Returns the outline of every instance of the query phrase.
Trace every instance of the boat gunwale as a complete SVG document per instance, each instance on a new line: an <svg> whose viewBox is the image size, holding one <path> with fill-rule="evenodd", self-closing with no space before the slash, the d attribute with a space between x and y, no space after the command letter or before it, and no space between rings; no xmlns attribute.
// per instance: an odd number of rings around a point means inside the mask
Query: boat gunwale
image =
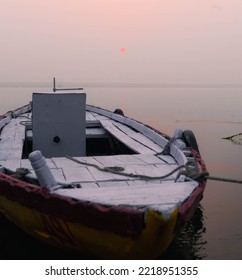
<svg viewBox="0 0 242 280"><path fill-rule="evenodd" d="M6 197L7 199L18 202L32 209L36 209L44 213L75 222L80 222L92 227L96 227L100 229L110 230L120 234L133 237L138 235L145 226L144 211L120 206L116 206L108 207L101 204L85 201L78 201L69 197L64 197L60 195L48 192L50 191L43 187L25 182L6 174L0 172L0 194ZM145 128L144 132L148 138L155 142L154 139L149 137L154 133L162 138L163 143L168 143L169 137L153 128L130 118L119 115L105 109L89 105L86 105L88 110L105 114L112 119L123 122L125 125L128 119L130 121L128 124L138 130L141 126ZM179 220L178 224L184 223L190 215L191 204L195 209L205 187L206 183L204 179L193 192L189 198L179 208ZM31 103L28 104L13 111L10 111L0 117L0 131L12 118L16 118L22 114L27 113L31 111ZM65 210L57 214L54 205L61 202L64 206L60 208ZM201 165L201 155L193 152L196 161ZM172 144L171 149L176 153L182 153L176 146ZM102 213L102 218L98 219L91 219L90 216L94 217L98 214ZM110 223L109 218L115 216L117 223ZM84 211L86 211L88 218L85 218L84 215L79 215ZM33 197L33 199L29 199L30 193ZM46 201L48 201L48 207L46 207ZM120 222L122 223L122 227L120 227ZM78 210L78 214L74 213ZM21 196L22 201L19 200ZM116 218L120 215L119 219Z"/></svg>

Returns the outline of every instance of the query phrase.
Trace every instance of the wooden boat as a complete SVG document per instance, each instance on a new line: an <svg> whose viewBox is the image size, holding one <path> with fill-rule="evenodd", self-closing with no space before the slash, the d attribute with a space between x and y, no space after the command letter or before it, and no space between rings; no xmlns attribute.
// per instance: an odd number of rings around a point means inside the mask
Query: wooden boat
<svg viewBox="0 0 242 280"><path fill-rule="evenodd" d="M172 138L140 122L125 116L120 109L113 112L86 104L86 94L81 91L73 91L66 92L34 93L30 104L7 113L0 118L0 209L2 214L29 234L52 245L105 259L154 259L161 255L168 247L181 227L192 217L202 197L207 180L202 176L206 171L206 167L200 155L193 131L176 129Z"/></svg>

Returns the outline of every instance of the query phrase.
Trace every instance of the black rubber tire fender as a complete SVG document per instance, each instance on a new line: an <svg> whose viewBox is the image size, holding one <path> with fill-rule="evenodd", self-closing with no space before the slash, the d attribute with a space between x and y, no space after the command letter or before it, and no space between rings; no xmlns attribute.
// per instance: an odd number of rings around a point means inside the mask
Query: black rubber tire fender
<svg viewBox="0 0 242 280"><path fill-rule="evenodd" d="M192 147L194 149L199 153L200 153L199 150L196 138L193 132L194 131L188 130L186 130L184 131L182 136L184 141L188 147Z"/></svg>

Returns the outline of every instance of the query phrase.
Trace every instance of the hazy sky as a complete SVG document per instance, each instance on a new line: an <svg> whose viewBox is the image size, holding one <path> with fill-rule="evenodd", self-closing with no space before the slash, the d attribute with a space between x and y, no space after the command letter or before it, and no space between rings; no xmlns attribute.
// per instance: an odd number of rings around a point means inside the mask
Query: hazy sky
<svg viewBox="0 0 242 280"><path fill-rule="evenodd" d="M49 82L54 75L58 80L70 82L74 81L91 82L135 82L176 83L242 83L242 0L92 0L0 0L0 82Z"/></svg>

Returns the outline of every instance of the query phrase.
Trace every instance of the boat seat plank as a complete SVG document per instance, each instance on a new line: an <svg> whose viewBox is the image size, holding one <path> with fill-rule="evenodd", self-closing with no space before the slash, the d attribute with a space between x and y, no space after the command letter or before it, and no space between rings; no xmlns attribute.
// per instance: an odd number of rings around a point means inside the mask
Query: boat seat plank
<svg viewBox="0 0 242 280"><path fill-rule="evenodd" d="M113 125L112 121L108 120L100 120L100 121L102 125L106 130L120 141L126 145L132 150L135 152L143 154L154 154L155 152L151 149L145 146L131 138L126 134L119 129L114 125Z"/></svg>
<svg viewBox="0 0 242 280"><path fill-rule="evenodd" d="M107 137L107 133L105 129L101 128L95 128L89 127L91 128L86 128L85 133L86 133L86 137L89 138L94 138ZM32 140L33 138L33 131L29 129L28 131L27 129L26 136L28 140Z"/></svg>
<svg viewBox="0 0 242 280"><path fill-rule="evenodd" d="M196 182L190 182L174 183L166 182L168 183L143 185L125 186L113 188L113 187L98 188L93 193L93 189L83 188L65 190L67 189L61 189L54 191L56 193L77 199L82 200L93 201L99 203L103 203L109 205L123 205L138 206L142 207L146 206L159 205L166 204L164 205L171 204L178 205L188 198L192 192L198 185Z"/></svg>
<svg viewBox="0 0 242 280"><path fill-rule="evenodd" d="M133 130L127 126L117 122L113 122L114 125L119 129L129 136L133 139L146 146L153 150L157 153L159 153L163 151L163 149L159 146L153 142L153 141L146 137L142 134Z"/></svg>
<svg viewBox="0 0 242 280"><path fill-rule="evenodd" d="M86 137L89 138L94 138L107 137L107 133L105 129L101 128L87 128L86 131Z"/></svg>

